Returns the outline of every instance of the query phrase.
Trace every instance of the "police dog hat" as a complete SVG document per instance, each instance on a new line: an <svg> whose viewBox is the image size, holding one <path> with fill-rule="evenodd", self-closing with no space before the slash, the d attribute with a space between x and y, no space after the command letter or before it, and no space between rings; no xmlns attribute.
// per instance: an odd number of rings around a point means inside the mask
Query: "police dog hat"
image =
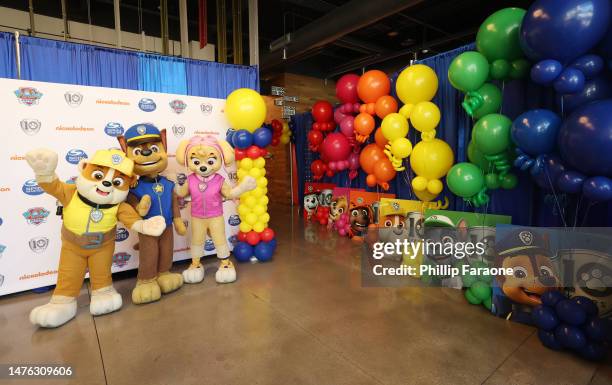
<svg viewBox="0 0 612 385"><path fill-rule="evenodd" d="M532 255L537 253L546 256L550 257L551 253L548 247L548 241L544 236L537 232L527 229L522 229L513 231L499 241L496 241L495 248L499 256L508 256L522 254Z"/></svg>

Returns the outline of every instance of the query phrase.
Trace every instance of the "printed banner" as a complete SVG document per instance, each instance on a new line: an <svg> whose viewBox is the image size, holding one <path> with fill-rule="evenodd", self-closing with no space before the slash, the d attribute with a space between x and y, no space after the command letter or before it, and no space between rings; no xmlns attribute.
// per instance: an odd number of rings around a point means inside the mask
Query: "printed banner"
<svg viewBox="0 0 612 385"><path fill-rule="evenodd" d="M170 161L165 175L175 181L176 175L188 171L174 162L174 152L180 140L196 135L215 135L223 139L229 126L223 111L226 100L98 87L91 87L0 78L0 104L3 110L2 129L0 133L0 166L3 170L0 182L0 295L55 284L61 243L60 239L61 219L57 214L57 204L55 199L42 191L35 181L33 172L25 160L24 154L31 149L43 147L56 151L59 155L57 173L61 180L68 182L75 181L79 159L91 157L97 149L119 148L117 137L134 124L148 122L167 130ZM120 226L117 232L113 272L138 268L138 252L134 247L138 239L137 233ZM240 222L233 201L224 202L226 229L231 249ZM175 233L175 261L189 258L189 234L183 238ZM213 242L209 238L202 253L206 255L215 253ZM190 219L189 205L181 210L183 219ZM236 181L235 168L227 170L231 183Z"/></svg>

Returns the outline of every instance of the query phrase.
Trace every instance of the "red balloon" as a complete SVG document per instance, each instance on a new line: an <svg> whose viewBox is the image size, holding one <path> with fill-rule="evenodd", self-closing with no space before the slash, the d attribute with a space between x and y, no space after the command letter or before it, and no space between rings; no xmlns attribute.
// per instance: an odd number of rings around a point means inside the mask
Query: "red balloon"
<svg viewBox="0 0 612 385"><path fill-rule="evenodd" d="M347 159L348 155L350 154L351 148L349 141L346 136L340 133L336 132L328 134L321 144L320 149L321 153L325 155L325 158L329 161L338 161Z"/></svg>
<svg viewBox="0 0 612 385"><path fill-rule="evenodd" d="M359 100L357 93L357 85L359 80L359 76L355 74L347 74L338 79L336 86L336 95L339 100L343 103L357 103Z"/></svg>
<svg viewBox="0 0 612 385"><path fill-rule="evenodd" d="M260 234L254 231L249 231L246 235L246 242L249 244L253 246L257 245L260 241Z"/></svg>
<svg viewBox="0 0 612 385"><path fill-rule="evenodd" d="M239 230L237 237L238 241L242 242L246 242L247 240L247 233L240 231Z"/></svg>
<svg viewBox="0 0 612 385"><path fill-rule="evenodd" d="M260 234L261 241L268 242L274 239L275 237L275 232L270 228L265 228Z"/></svg>
<svg viewBox="0 0 612 385"><path fill-rule="evenodd" d="M312 130L316 130L318 131L322 129L322 124L319 122L314 122L312 125Z"/></svg>
<svg viewBox="0 0 612 385"><path fill-rule="evenodd" d="M325 126L325 130L327 131L331 131L335 129L335 123L333 121L329 121L322 124L326 125Z"/></svg>
<svg viewBox="0 0 612 385"><path fill-rule="evenodd" d="M333 114L333 107L329 102L325 101L317 101L312 108L312 113L313 117L316 122L327 122L332 120Z"/></svg>
<svg viewBox="0 0 612 385"><path fill-rule="evenodd" d="M276 138L273 138L271 142L272 146L278 146L280 144L280 140L277 136Z"/></svg>
<svg viewBox="0 0 612 385"><path fill-rule="evenodd" d="M323 142L324 138L323 134L319 131L313 130L309 132L307 136L309 144L316 146L320 145Z"/></svg>
<svg viewBox="0 0 612 385"><path fill-rule="evenodd" d="M279 120L275 119L274 118L271 122L271 124L273 131L282 131L283 125L282 127L282 123Z"/></svg>
<svg viewBox="0 0 612 385"><path fill-rule="evenodd" d="M331 170L327 170L326 172L326 176L331 178L332 177L334 176L334 172Z"/></svg>
<svg viewBox="0 0 612 385"><path fill-rule="evenodd" d="M315 180L321 179L325 173L327 169L327 167L323 161L319 159L317 159L311 163L311 171Z"/></svg>
<svg viewBox="0 0 612 385"><path fill-rule="evenodd" d="M246 157L246 151L241 149L236 148L235 151L235 156L236 160L240 160Z"/></svg>
<svg viewBox="0 0 612 385"><path fill-rule="evenodd" d="M261 156L261 152L260 148L254 145L251 146L246 149L246 155L250 158L255 159Z"/></svg>
<svg viewBox="0 0 612 385"><path fill-rule="evenodd" d="M375 143L372 143L365 146L362 150L359 157L359 162L363 170L368 174L374 174L374 166L383 159L388 161L388 159L381 148Z"/></svg>

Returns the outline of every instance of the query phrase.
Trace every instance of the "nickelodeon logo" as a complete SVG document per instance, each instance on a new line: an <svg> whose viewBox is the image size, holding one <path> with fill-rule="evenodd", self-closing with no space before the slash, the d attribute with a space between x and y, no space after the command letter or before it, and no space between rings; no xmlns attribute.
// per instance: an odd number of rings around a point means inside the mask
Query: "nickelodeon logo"
<svg viewBox="0 0 612 385"><path fill-rule="evenodd" d="M10 160L13 161L22 161L26 159L25 156L19 155L12 155L11 157L10 155Z"/></svg>
<svg viewBox="0 0 612 385"><path fill-rule="evenodd" d="M97 99L95 104L110 105L125 106L129 106L131 103L127 101L117 100L111 100Z"/></svg>
<svg viewBox="0 0 612 385"><path fill-rule="evenodd" d="M11 188L9 187L0 187L0 192L10 192L11 190Z"/></svg>
<svg viewBox="0 0 612 385"><path fill-rule="evenodd" d="M54 129L57 131L70 132L92 132L96 130L92 127L76 126L58 126Z"/></svg>

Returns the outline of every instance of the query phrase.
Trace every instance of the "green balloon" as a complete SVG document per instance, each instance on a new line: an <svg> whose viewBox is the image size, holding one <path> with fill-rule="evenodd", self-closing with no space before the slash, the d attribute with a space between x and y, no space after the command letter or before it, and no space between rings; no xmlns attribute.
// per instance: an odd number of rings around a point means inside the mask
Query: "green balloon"
<svg viewBox="0 0 612 385"><path fill-rule="evenodd" d="M502 95L500 89L492 83L486 83L476 91L483 97L483 103L480 107L476 109L472 115L474 119L479 119L484 116L493 113L499 112L501 104L502 99Z"/></svg>
<svg viewBox="0 0 612 385"><path fill-rule="evenodd" d="M500 182L498 177L497 174L493 173L489 173L485 175L485 182L487 189L492 190L494 190L500 187Z"/></svg>
<svg viewBox="0 0 612 385"><path fill-rule="evenodd" d="M489 310L491 310L492 306L492 297L488 297L490 298L485 299L482 303L485 308Z"/></svg>
<svg viewBox="0 0 612 385"><path fill-rule="evenodd" d="M479 299L472 293L471 288L468 288L465 292L465 297L470 304L477 305L481 303L483 301Z"/></svg>
<svg viewBox="0 0 612 385"><path fill-rule="evenodd" d="M513 174L507 174L502 177L501 178L500 183L502 188L505 189L512 189L516 186L518 182L517 177Z"/></svg>
<svg viewBox="0 0 612 385"><path fill-rule="evenodd" d="M491 296L491 287L486 283L482 281L477 281L472 285L470 289L472 293L475 297L481 301L483 301Z"/></svg>
<svg viewBox="0 0 612 385"><path fill-rule="evenodd" d="M467 151L467 155L470 162L476 165L484 171L486 172L493 169L491 162L487 160L483 154L479 151L472 139L468 144Z"/></svg>
<svg viewBox="0 0 612 385"><path fill-rule="evenodd" d="M470 275L465 275L463 276L462 277L463 287L469 287L473 285L477 280L478 279L474 276Z"/></svg>
<svg viewBox="0 0 612 385"><path fill-rule="evenodd" d="M513 121L501 114L494 113L486 115L477 121L473 129L472 138L479 151L485 155L495 155L506 150L511 143L510 130Z"/></svg>
<svg viewBox="0 0 612 385"><path fill-rule="evenodd" d="M494 61L498 59L514 60L523 56L523 52L520 46L519 39L519 32L522 21L526 13L524 9L514 7L502 9L492 14L481 24L476 37L476 42L477 50L485 56L490 61Z"/></svg>
<svg viewBox="0 0 612 385"><path fill-rule="evenodd" d="M488 78L489 70L489 64L486 58L481 54L475 51L467 51L457 56L451 63L448 70L448 77L453 87L464 92L475 91L479 89Z"/></svg>
<svg viewBox="0 0 612 385"><path fill-rule="evenodd" d="M510 70L509 75L511 79L521 79L526 77L530 70L530 63L526 59L523 58L512 61Z"/></svg>
<svg viewBox="0 0 612 385"><path fill-rule="evenodd" d="M497 59L492 62L490 66L490 74L492 79L499 80L506 79L509 75L511 70L511 66L510 62L504 59Z"/></svg>
<svg viewBox="0 0 612 385"><path fill-rule="evenodd" d="M484 176L482 170L477 166L471 163L463 162L454 165L449 171L446 178L447 184L450 190L456 195L465 198L469 198L480 192L484 186Z"/></svg>

